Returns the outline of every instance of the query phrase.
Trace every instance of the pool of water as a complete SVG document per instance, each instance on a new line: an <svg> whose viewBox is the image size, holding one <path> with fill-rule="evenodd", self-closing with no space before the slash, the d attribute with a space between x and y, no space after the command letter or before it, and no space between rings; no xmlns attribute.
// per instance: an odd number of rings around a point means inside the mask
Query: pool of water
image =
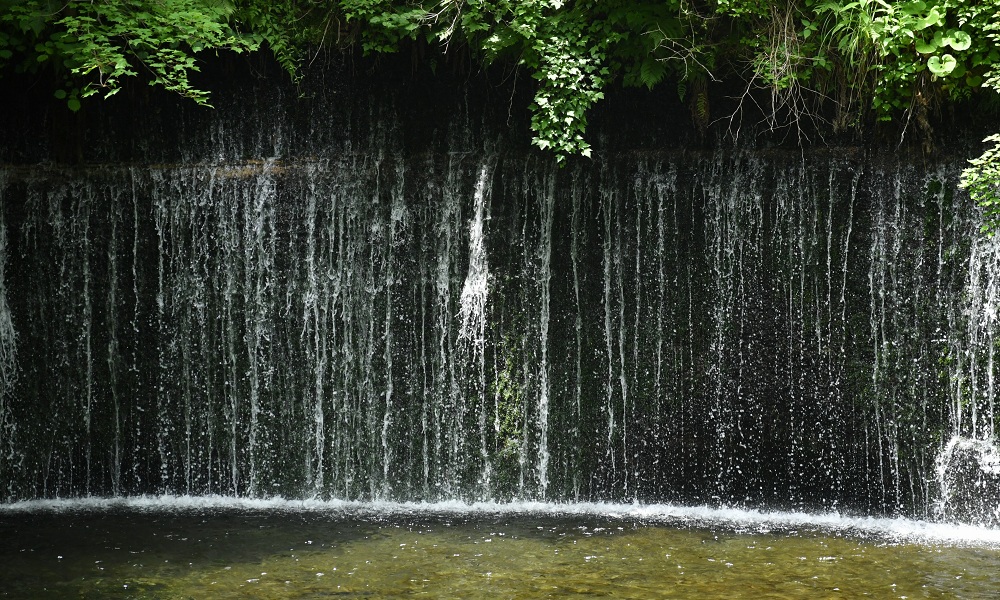
<svg viewBox="0 0 1000 600"><path fill-rule="evenodd" d="M370 504L181 498L140 499L40 502L0 505L0 597L21 598L555 598L594 597L635 598L1000 598L1000 531L906 520L852 519L840 516L634 505L556 505Z"/></svg>

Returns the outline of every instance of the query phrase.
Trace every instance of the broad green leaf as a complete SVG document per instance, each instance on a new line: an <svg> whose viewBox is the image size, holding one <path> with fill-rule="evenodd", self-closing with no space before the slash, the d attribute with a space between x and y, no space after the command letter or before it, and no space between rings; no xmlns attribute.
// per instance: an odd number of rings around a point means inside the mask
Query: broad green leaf
<svg viewBox="0 0 1000 600"><path fill-rule="evenodd" d="M937 7L932 7L926 16L922 18L918 18L913 25L913 30L918 31L933 26L940 26L943 22L943 15L938 11Z"/></svg>
<svg viewBox="0 0 1000 600"><path fill-rule="evenodd" d="M964 51L971 47L972 43L971 36L966 32L959 30L954 30L944 37L943 41L957 51Z"/></svg>
<svg viewBox="0 0 1000 600"><path fill-rule="evenodd" d="M922 54L932 54L937 51L939 46L932 39L929 43L923 40L916 40L915 47L918 52Z"/></svg>
<svg viewBox="0 0 1000 600"><path fill-rule="evenodd" d="M944 76L949 74L955 69L957 62L955 58L949 54L945 54L940 56L935 55L928 59L927 67L935 76Z"/></svg>

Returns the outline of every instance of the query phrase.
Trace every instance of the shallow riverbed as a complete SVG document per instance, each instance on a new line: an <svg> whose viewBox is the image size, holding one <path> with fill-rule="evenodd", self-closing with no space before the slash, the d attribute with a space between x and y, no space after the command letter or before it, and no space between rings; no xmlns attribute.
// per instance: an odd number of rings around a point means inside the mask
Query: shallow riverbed
<svg viewBox="0 0 1000 600"><path fill-rule="evenodd" d="M432 598L559 598L582 597L653 598L985 598L1000 596L1000 531L915 521L663 506L603 505L553 505L373 504L273 501L241 501L218 498L149 498L145 499L38 502L0 506L0 598L384 598L417 596Z"/></svg>

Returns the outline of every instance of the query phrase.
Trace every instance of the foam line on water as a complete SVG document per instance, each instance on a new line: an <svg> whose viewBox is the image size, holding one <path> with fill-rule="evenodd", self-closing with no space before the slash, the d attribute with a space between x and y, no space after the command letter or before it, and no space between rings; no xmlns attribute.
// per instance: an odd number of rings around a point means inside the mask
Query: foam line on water
<svg viewBox="0 0 1000 600"><path fill-rule="evenodd" d="M33 500L0 505L0 518L33 513L62 513L122 510L145 512L171 512L211 510L276 511L341 514L348 517L453 516L467 518L504 516L557 517L596 517L640 521L644 523L696 527L719 527L749 533L765 533L773 531L793 531L805 529L872 537L895 543L921 543L966 546L1000 547L1000 530L972 525L897 518L845 516L838 513L768 512L751 509L663 504L565 503L521 502L502 503L449 501L432 503L375 501L369 502L334 500L291 500L278 497L257 499L220 496L139 496L135 497Z"/></svg>

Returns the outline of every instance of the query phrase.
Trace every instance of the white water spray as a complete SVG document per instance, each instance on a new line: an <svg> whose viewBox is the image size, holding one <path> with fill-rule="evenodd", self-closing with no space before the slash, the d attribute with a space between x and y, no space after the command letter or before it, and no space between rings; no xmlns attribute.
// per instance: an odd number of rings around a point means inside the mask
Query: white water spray
<svg viewBox="0 0 1000 600"><path fill-rule="evenodd" d="M490 275L486 248L485 223L488 218L486 206L489 192L489 170L487 165L481 166L474 193L474 214L469 226L469 263L468 272L461 292L459 314L459 338L471 343L476 349L477 354L481 354L485 344L486 310L489 293L489 281Z"/></svg>

